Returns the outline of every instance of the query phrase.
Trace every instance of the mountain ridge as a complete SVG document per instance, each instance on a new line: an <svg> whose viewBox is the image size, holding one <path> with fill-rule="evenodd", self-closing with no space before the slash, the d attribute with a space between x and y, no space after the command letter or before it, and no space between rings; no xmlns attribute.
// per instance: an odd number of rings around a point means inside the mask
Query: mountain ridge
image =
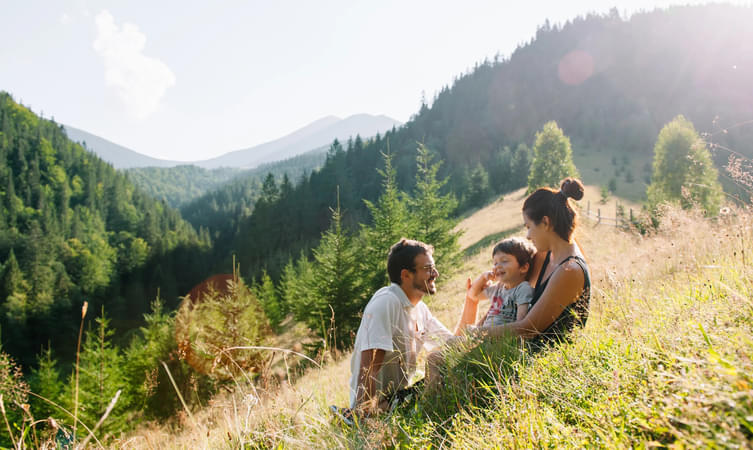
<svg viewBox="0 0 753 450"><path fill-rule="evenodd" d="M226 167L249 169L262 164L286 159L329 144L335 139L344 140L357 136L368 137L388 131L402 123L385 115L376 115L360 113L342 119L333 115L323 117L279 138L257 145L228 152L214 158L192 161L178 161L161 159L148 156L99 136L69 125L64 125L67 134L72 141L86 143L85 147L118 169L125 169L145 167L161 167L165 168L188 165L192 165L206 169Z"/></svg>

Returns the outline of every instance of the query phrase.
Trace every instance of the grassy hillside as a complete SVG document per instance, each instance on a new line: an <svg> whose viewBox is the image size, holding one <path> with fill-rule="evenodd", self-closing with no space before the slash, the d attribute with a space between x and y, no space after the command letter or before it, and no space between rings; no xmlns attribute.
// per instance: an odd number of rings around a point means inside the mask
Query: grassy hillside
<svg viewBox="0 0 753 450"><path fill-rule="evenodd" d="M748 445L753 436L753 302L753 266L749 249L753 235L750 212L736 211L713 222L693 214L669 211L662 227L654 236L646 237L584 220L576 236L589 260L594 280L591 318L572 343L535 356L524 357L513 364L517 378L495 378L485 395L485 406L468 404L449 420L431 419L432 401L389 416L368 419L352 430L331 421L327 408L329 404L346 405L350 355L327 359L297 380L285 376L278 387L251 386L239 379L235 391L219 395L202 410L181 416L174 424L140 429L118 444L130 447L234 448L243 445L270 447L349 447L414 446L500 447L667 446L678 443L691 447ZM491 245L476 245L491 235L520 234L521 191L470 215L459 226L467 230L462 243L469 250L465 269L453 278L443 280L437 295L427 300L434 313L451 327L462 306L464 279L488 267ZM598 199L598 188L591 187L588 195Z"/></svg>

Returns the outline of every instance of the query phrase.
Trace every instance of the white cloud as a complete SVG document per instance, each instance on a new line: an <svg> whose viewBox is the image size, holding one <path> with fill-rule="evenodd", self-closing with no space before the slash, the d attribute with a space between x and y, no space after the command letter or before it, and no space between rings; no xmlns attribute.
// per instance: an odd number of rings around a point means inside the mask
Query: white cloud
<svg viewBox="0 0 753 450"><path fill-rule="evenodd" d="M65 13L62 13L59 19L59 22L63 25L68 25L71 21L71 16L68 14L64 12Z"/></svg>
<svg viewBox="0 0 753 450"><path fill-rule="evenodd" d="M103 10L95 18L97 34L92 47L102 58L105 69L105 79L107 86L114 88L125 106L128 113L138 119L144 119L156 111L167 89L175 84L175 76L168 66L158 59L146 56L142 53L146 42L146 36L132 23L123 23L121 27L116 24L113 17L107 10Z"/></svg>

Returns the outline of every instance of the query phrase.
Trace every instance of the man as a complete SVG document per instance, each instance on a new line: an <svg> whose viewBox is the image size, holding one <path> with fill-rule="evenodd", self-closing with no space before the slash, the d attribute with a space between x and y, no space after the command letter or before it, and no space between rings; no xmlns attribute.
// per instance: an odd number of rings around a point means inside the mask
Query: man
<svg viewBox="0 0 753 450"><path fill-rule="evenodd" d="M439 346L453 334L432 315L422 299L425 294L434 294L436 290L435 280L439 275L432 256L433 247L418 241L403 238L390 249L387 266L387 270L391 284L378 290L370 300L365 308L356 337L351 364L350 397L350 410L339 410L333 406L333 411L350 424L351 413L367 414L388 408L390 397L407 386L416 369L416 358L422 347L430 351Z"/></svg>

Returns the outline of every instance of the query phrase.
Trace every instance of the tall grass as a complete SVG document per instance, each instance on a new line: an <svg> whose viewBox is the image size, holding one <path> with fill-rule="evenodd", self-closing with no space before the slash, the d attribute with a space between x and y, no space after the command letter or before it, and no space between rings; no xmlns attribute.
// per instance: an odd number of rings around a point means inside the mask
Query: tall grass
<svg viewBox="0 0 753 450"><path fill-rule="evenodd" d="M451 387L443 395L463 400L442 411L437 410L438 397L428 398L388 415L365 419L350 429L330 419L328 404L348 404L349 357L327 363L320 369L313 369L294 382L283 380L279 387L249 395L250 388L219 394L190 421L182 419L168 426L150 425L115 444L132 448L225 448L250 447L331 448L400 446L513 447L644 447L681 445L691 447L748 447L753 437L753 266L748 249L753 239L751 212L736 210L713 221L697 214L671 210L665 214L661 230L647 237L584 222L577 237L591 265L593 281L591 316L586 327L577 332L572 342L535 355L515 354L502 366L494 356L465 360L476 368L465 370L467 385ZM489 263L487 250L468 260L468 272L444 282L430 306L449 325L459 312L464 277ZM474 398L468 398L469 388L475 389Z"/></svg>

